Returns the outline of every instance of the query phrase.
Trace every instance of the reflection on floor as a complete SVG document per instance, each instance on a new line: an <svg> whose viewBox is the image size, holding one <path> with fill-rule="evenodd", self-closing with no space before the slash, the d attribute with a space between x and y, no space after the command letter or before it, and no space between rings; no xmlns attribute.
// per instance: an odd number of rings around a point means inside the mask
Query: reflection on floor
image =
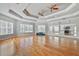
<svg viewBox="0 0 79 59"><path fill-rule="evenodd" d="M31 36L25 37L27 36L23 37L17 37L17 38L12 40L12 42L14 42L15 43L11 46L14 46L14 50L11 50L15 52L11 55L28 56L26 55L31 56L65 56L63 55L70 56L79 56L79 39L74 39L66 38L54 37L45 35L47 36L37 36L33 35L35 36ZM2 44L0 44L0 46L4 45L4 43ZM6 43L10 43L11 41L9 42ZM3 54L2 55L6 54L5 53ZM10 48L12 47L7 47ZM3 52L4 52L3 50L2 54Z"/></svg>

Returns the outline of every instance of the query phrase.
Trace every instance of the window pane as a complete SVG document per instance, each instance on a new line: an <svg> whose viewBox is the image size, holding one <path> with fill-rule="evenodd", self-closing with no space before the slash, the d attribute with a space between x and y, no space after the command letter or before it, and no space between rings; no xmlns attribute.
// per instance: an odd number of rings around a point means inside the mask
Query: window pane
<svg viewBox="0 0 79 59"><path fill-rule="evenodd" d="M59 34L59 25L54 25L54 32L55 34Z"/></svg>
<svg viewBox="0 0 79 59"><path fill-rule="evenodd" d="M49 34L52 34L53 32L53 26L49 26Z"/></svg>
<svg viewBox="0 0 79 59"><path fill-rule="evenodd" d="M1 20L0 21L0 35L2 35L13 34L13 23Z"/></svg>
<svg viewBox="0 0 79 59"><path fill-rule="evenodd" d="M45 25L38 25L38 32L45 32Z"/></svg>
<svg viewBox="0 0 79 59"><path fill-rule="evenodd" d="M33 32L33 25L29 24L20 24L20 32L23 33L29 32Z"/></svg>

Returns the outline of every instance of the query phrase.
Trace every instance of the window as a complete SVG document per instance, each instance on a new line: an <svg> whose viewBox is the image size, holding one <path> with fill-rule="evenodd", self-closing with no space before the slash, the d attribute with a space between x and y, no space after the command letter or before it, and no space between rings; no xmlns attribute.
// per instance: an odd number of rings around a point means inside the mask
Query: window
<svg viewBox="0 0 79 59"><path fill-rule="evenodd" d="M60 29L61 34L65 34L65 31L69 31L69 35L72 35L77 36L77 31L76 24L61 24ZM69 28L69 29L68 30L68 28Z"/></svg>
<svg viewBox="0 0 79 59"><path fill-rule="evenodd" d="M59 25L54 25L54 32L55 34L59 34Z"/></svg>
<svg viewBox="0 0 79 59"><path fill-rule="evenodd" d="M74 36L77 36L77 28L75 24L74 29Z"/></svg>
<svg viewBox="0 0 79 59"><path fill-rule="evenodd" d="M49 26L49 34L52 34L53 32L53 26Z"/></svg>
<svg viewBox="0 0 79 59"><path fill-rule="evenodd" d="M63 24L61 24L60 27L60 34L64 35L64 29L65 25Z"/></svg>
<svg viewBox="0 0 79 59"><path fill-rule="evenodd" d="M45 32L45 25L38 25L38 32Z"/></svg>
<svg viewBox="0 0 79 59"><path fill-rule="evenodd" d="M33 32L33 25L29 24L20 24L20 33L31 32Z"/></svg>
<svg viewBox="0 0 79 59"><path fill-rule="evenodd" d="M6 30L7 28L6 32L9 34L12 34L13 32L13 23L7 23Z"/></svg>
<svg viewBox="0 0 79 59"><path fill-rule="evenodd" d="M2 35L13 34L13 23L1 20L0 21L0 35Z"/></svg>
<svg viewBox="0 0 79 59"><path fill-rule="evenodd" d="M33 32L33 25L29 25L29 32Z"/></svg>

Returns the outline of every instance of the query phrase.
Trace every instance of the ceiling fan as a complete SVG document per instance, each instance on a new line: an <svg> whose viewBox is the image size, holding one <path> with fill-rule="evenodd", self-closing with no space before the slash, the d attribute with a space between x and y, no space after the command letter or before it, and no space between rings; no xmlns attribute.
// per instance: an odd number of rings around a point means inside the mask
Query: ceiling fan
<svg viewBox="0 0 79 59"><path fill-rule="evenodd" d="M8 12L11 14L16 16L20 18L24 18L13 10L11 9L10 8Z"/></svg>
<svg viewBox="0 0 79 59"><path fill-rule="evenodd" d="M39 17L35 15L33 15L28 11L29 6L30 8L31 3L29 3L23 11L23 13L27 16L29 16L37 18Z"/></svg>
<svg viewBox="0 0 79 59"><path fill-rule="evenodd" d="M23 12L25 15L37 18L40 18L38 16L34 15L33 15L26 9L24 9Z"/></svg>
<svg viewBox="0 0 79 59"><path fill-rule="evenodd" d="M44 16L43 13L39 12L38 11L38 15L43 16Z"/></svg>
<svg viewBox="0 0 79 59"><path fill-rule="evenodd" d="M48 11L43 9L39 12L38 11L38 15L43 16L44 16L44 12L45 13Z"/></svg>
<svg viewBox="0 0 79 59"><path fill-rule="evenodd" d="M50 11L46 9L42 9L39 13L38 11L38 15L43 16L44 16L45 13L50 12L55 12L59 10L59 8L58 4L54 4L49 7Z"/></svg>
<svg viewBox="0 0 79 59"><path fill-rule="evenodd" d="M51 10L51 12L55 12L59 10L59 6L56 4L52 5L50 5L52 6L48 8Z"/></svg>

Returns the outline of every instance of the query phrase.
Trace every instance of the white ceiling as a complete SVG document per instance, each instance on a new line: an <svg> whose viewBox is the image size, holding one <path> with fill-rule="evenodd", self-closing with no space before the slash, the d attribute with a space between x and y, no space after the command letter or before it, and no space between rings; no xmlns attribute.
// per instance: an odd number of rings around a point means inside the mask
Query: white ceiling
<svg viewBox="0 0 79 59"><path fill-rule="evenodd" d="M8 12L9 9L11 9L22 15L22 16L26 16L27 15L23 14L23 10L26 8L30 13L30 14L34 15L39 16L38 13L39 12L41 12L41 10L46 10L45 14L43 15L48 15L53 13L55 12L50 12L49 6L50 8L52 4L53 5L55 3L18 3L20 4L16 3L2 3L4 4L0 4L0 8L2 8L0 10L6 12ZM58 3L57 5L59 6L59 11L58 12L65 9L66 8L71 4L69 3L64 3L66 4L62 3Z"/></svg>
<svg viewBox="0 0 79 59"><path fill-rule="evenodd" d="M74 13L78 11L79 10L78 6L79 4L77 3L78 4L73 3L75 4L70 3L55 3L60 7L59 8L59 11L55 12L50 12L50 11L49 7L54 4L56 4L54 3L0 3L0 13L8 14L12 16L15 16L16 18L16 16L9 13L10 8L12 10L17 14L18 14L24 18L22 19L27 19L25 18L36 20L40 19L41 20L42 19L47 20L45 19L49 20L54 19L67 15L70 15L68 14L72 15L72 13ZM40 18L35 18L30 16L26 16L23 12L24 9L27 9L30 13L31 14L39 17ZM42 11L40 10L46 10L46 13L45 11L44 16L37 15L39 14L37 13ZM62 11L63 11L63 12L62 13Z"/></svg>
<svg viewBox="0 0 79 59"><path fill-rule="evenodd" d="M31 14L39 16L38 13L39 12L41 12L41 10L47 11L44 13L45 16L56 12L50 12L49 6L50 8L53 4L54 6L54 3L33 3L31 4L30 5L28 8L26 6L27 9ZM68 4L61 3L56 4L59 6L59 11L63 10L69 6L71 4L66 3Z"/></svg>

